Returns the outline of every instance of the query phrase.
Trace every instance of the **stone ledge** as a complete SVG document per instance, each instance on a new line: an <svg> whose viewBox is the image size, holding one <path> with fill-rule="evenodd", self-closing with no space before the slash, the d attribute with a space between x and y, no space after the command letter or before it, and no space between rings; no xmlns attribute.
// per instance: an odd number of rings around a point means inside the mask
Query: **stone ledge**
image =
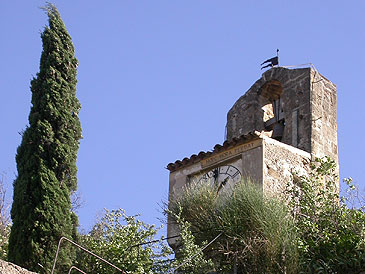
<svg viewBox="0 0 365 274"><path fill-rule="evenodd" d="M3 274L37 274L34 272L32 272L18 266L12 263L1 260L0 261L0 273Z"/></svg>

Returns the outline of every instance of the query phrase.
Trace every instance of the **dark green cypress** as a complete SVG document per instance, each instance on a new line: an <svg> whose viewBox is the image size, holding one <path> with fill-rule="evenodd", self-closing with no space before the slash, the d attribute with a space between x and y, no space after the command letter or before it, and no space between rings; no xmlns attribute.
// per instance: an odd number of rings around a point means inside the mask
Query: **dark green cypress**
<svg viewBox="0 0 365 274"><path fill-rule="evenodd" d="M78 62L74 55L74 49L71 38L55 6L48 4L45 8L48 14L49 22L41 35L43 47L40 63L40 70L36 77L31 81L32 105L29 116L29 125L23 133L21 144L18 148L16 158L18 175L14 183L14 193L11 214L13 223L10 236L8 257L10 261L31 270L39 272L50 272L56 252L58 242L61 236L71 238L75 237L77 218L71 211L70 194L77 189L77 172L76 161L81 135L81 127L78 115L81 106L76 96L76 78ZM57 264L57 269L65 269L70 265L72 258L71 248L66 244L62 248Z"/></svg>

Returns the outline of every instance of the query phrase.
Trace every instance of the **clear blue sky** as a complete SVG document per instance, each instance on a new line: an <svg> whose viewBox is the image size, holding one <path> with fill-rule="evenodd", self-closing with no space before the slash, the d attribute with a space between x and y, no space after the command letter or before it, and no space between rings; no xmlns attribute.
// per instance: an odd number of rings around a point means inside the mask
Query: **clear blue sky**
<svg viewBox="0 0 365 274"><path fill-rule="evenodd" d="M57 0L52 2L57 6L73 40L79 62L77 95L82 105L80 115L84 138L81 142L78 158L78 185L85 205L78 211L81 227L88 231L103 208L124 208L130 214L142 213L144 221L158 224L161 217L159 203L168 197L168 172L165 168L167 164L203 150L211 150L215 144L223 142L227 112L234 103L261 75L259 63L276 54L276 48L280 49L281 65L293 65L312 62L321 73L338 86L338 129L341 178L351 176L364 188L365 184L364 166L365 68L365 1L236 1L194 0L177 1L143 0L133 1L121 0L109 1ZM30 79L39 71L39 61L42 48L40 33L47 22L47 15L38 8L46 2L35 0L2 0L0 6L0 25L1 31L0 58L0 120L1 124L0 145L0 172L7 175L9 200L12 194L12 183L16 175L15 155L22 138L18 133L26 127L30 106Z"/></svg>

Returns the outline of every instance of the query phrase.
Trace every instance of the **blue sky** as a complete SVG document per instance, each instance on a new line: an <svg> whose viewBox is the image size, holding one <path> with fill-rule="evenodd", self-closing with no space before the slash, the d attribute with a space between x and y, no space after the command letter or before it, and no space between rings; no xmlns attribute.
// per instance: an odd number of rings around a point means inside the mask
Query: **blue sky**
<svg viewBox="0 0 365 274"><path fill-rule="evenodd" d="M223 1L209 0L162 1L128 0L110 1L80 0L70 1L52 1L57 6L73 40L79 62L77 95L82 105L80 116L83 132L78 158L78 187L85 205L78 211L81 228L89 230L102 209L124 208L128 214L141 213L146 222L159 224L161 201L166 200L168 191L168 172L165 168L168 163L202 151L211 150L215 144L223 142L227 112L238 98L261 76L260 63L273 56L279 47L281 65L296 65L310 62L326 77L337 85L338 99L338 129L341 178L350 176L364 188L365 178L363 167L364 147L365 56L364 52L365 36L365 1ZM0 3L0 25L2 36L0 47L1 64L0 69L0 120L1 124L0 147L0 172L7 177L9 201L12 194L12 183L16 175L15 154L21 139L19 132L26 128L30 105L30 80L39 71L39 61L42 48L40 34L47 22L47 16L39 7L45 5L44 1L13 0Z"/></svg>

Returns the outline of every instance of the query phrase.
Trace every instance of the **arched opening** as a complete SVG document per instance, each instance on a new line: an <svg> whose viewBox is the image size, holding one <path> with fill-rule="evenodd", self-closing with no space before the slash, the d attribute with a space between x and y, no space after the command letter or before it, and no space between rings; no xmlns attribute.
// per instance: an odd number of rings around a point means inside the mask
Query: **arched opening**
<svg viewBox="0 0 365 274"><path fill-rule="evenodd" d="M281 141L284 132L285 122L282 100L281 99L282 92L283 90L280 81L276 80L271 80L262 86L260 91L259 102L261 106L261 110L263 111L263 121L265 126L265 130L271 132L271 137L280 141Z"/></svg>

